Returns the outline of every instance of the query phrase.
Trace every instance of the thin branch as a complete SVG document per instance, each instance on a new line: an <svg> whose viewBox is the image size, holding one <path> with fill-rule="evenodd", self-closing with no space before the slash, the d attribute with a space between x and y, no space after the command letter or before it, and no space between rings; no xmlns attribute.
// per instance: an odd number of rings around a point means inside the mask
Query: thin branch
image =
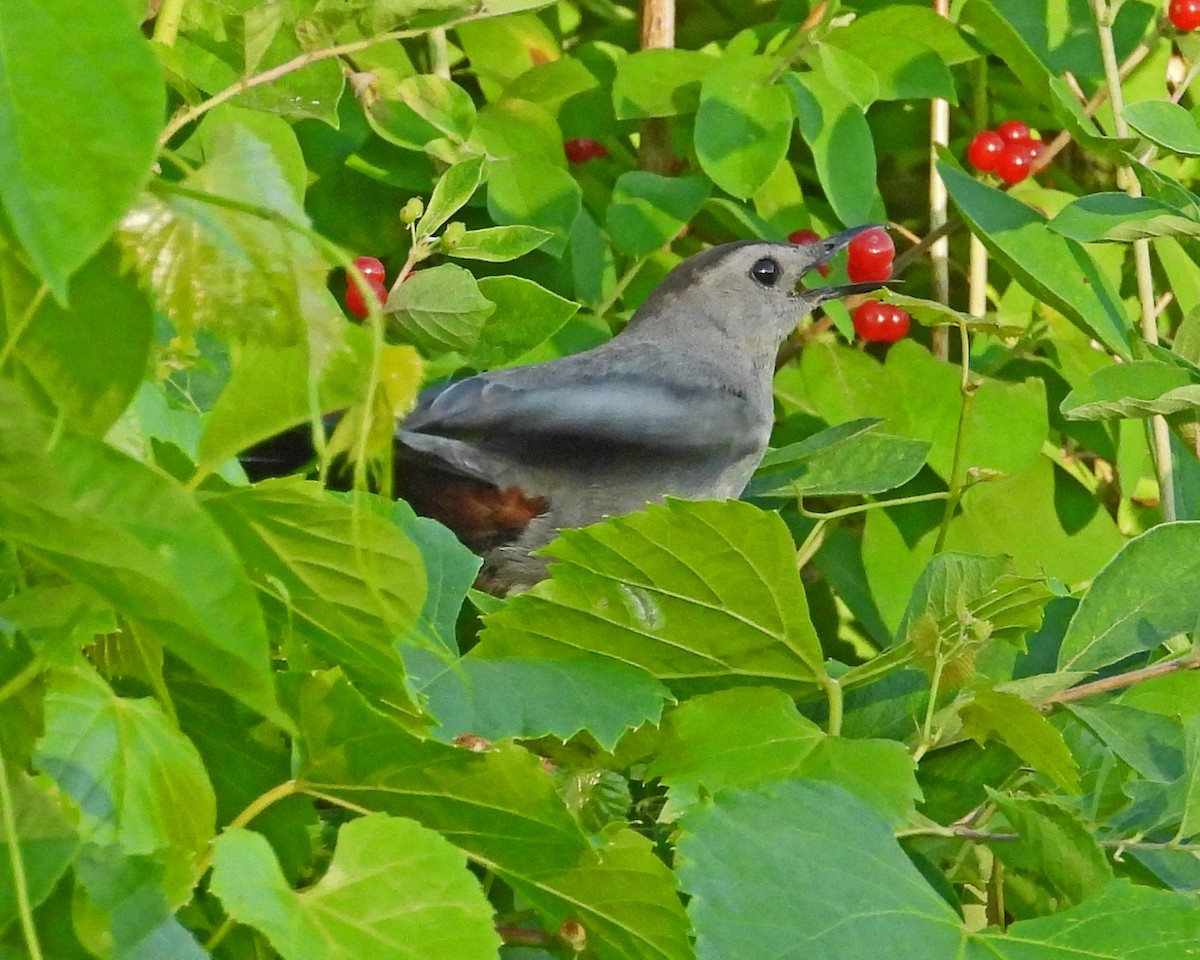
<svg viewBox="0 0 1200 960"><path fill-rule="evenodd" d="M21 929L31 960L42 960L42 954L33 917L33 909L29 896L27 878L22 857L22 847L17 830L14 806L8 780L8 776L2 749L0 749L0 824L4 828L0 836L6 837L13 880L13 887Z"/></svg>
<svg viewBox="0 0 1200 960"><path fill-rule="evenodd" d="M176 116L167 124L159 139L158 148L164 148L174 135L215 107L249 90L272 82L317 62L357 52L385 42L417 36L424 32L419 30L402 30L385 33L369 38L302 53L294 58L260 73L240 80L204 101Z"/></svg>
<svg viewBox="0 0 1200 960"><path fill-rule="evenodd" d="M1052 694L1043 700L1039 706L1041 710L1047 711L1057 704L1079 700L1129 687L1162 676L1177 672L1200 668L1200 657L1192 653L1185 656L1162 662L1146 667L1086 683Z"/></svg>
<svg viewBox="0 0 1200 960"><path fill-rule="evenodd" d="M936 163L938 148L949 146L950 108L948 100L938 97L931 100L931 118L929 166L930 229L936 230L948 221L948 190L938 171ZM934 299L943 304L949 304L949 246L947 237L941 237L930 247L930 254ZM949 354L949 330L938 328L933 331L931 345L934 356L945 361ZM933 0L934 12L941 17L949 19L949 0Z"/></svg>

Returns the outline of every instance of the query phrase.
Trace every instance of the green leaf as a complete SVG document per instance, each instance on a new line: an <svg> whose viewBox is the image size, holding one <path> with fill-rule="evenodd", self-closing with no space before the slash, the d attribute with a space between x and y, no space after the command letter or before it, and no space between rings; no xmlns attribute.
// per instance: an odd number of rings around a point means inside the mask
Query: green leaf
<svg viewBox="0 0 1200 960"><path fill-rule="evenodd" d="M661 821L673 821L705 797L727 787L751 788L775 781L795 778L804 759L824 740L825 734L812 722L797 712L793 699L782 691L764 687L735 689L694 697L669 712L662 726L662 740L646 771L646 779L657 778L668 788L668 800L659 816Z"/></svg>
<svg viewBox="0 0 1200 960"><path fill-rule="evenodd" d="M568 919L581 924L589 951L606 960L694 960L690 926L680 901L674 874L658 856L650 840L627 828L610 833L606 845L584 857L578 867L547 878L536 884L518 880L513 886L557 928Z"/></svg>
<svg viewBox="0 0 1200 960"><path fill-rule="evenodd" d="M143 195L124 216L117 238L141 280L179 332L187 336L208 328L234 340L256 340L282 346L296 342L308 332L314 340L342 323L341 313L325 288L329 266L306 232L309 223L299 200L270 147L245 126L224 123L218 143L204 165L184 179L180 187L160 182L161 193ZM263 210L264 216L223 205L221 199Z"/></svg>
<svg viewBox="0 0 1200 960"><path fill-rule="evenodd" d="M775 66L774 58L763 57L725 59L704 78L694 132L696 152L702 169L719 187L738 198L747 199L763 185L786 155L791 140L792 120L791 98L785 88L767 82Z"/></svg>
<svg viewBox="0 0 1200 960"><path fill-rule="evenodd" d="M543 245L553 235L549 232L536 227L521 225L511 225L467 231L463 236L446 254L452 258L471 259L492 262L504 262L519 258Z"/></svg>
<svg viewBox="0 0 1200 960"><path fill-rule="evenodd" d="M1063 791L1072 794L1081 793L1078 765L1060 734L1034 706L1015 694L983 688L960 713L964 733L982 745L989 739L999 739L1027 764L1048 777Z"/></svg>
<svg viewBox="0 0 1200 960"><path fill-rule="evenodd" d="M1030 292L1066 315L1075 325L1119 355L1129 357L1129 324L1116 293L1089 253L1075 241L1047 230L1044 217L1015 198L977 181L944 159L936 165L957 207L970 224L972 231L1005 268Z"/></svg>
<svg viewBox="0 0 1200 960"><path fill-rule="evenodd" d="M1108 192L1084 196L1072 201L1050 220L1049 227L1062 235L1083 243L1099 241L1126 242L1144 238L1164 236L1200 236L1200 221L1162 201L1147 197L1132 197L1125 193Z"/></svg>
<svg viewBox="0 0 1200 960"><path fill-rule="evenodd" d="M699 106L701 86L704 77L721 63L720 59L702 52L677 49L652 49L631 53L619 61L612 87L612 97L617 120L626 120L694 113Z"/></svg>
<svg viewBox="0 0 1200 960"><path fill-rule="evenodd" d="M912 479L925 463L930 447L926 442L888 435L875 430L883 421L879 419L862 419L826 429L801 442L770 451L765 455L744 495L749 498L779 496L823 496L878 493L893 489Z"/></svg>
<svg viewBox="0 0 1200 960"><path fill-rule="evenodd" d="M381 137L401 147L414 150L423 150L435 139L444 137L456 144L463 144L473 131L477 112L469 94L450 80L433 74L400 77L375 75L373 82L358 92L365 105L365 113L373 128Z"/></svg>
<svg viewBox="0 0 1200 960"><path fill-rule="evenodd" d="M313 413L308 376L314 365L308 343L301 342L287 347L274 347L254 342L231 345L232 375L205 418L197 452L197 476L205 476L242 451L293 426L312 420ZM369 331L345 324L338 333L338 341L329 352L326 366L319 371L317 399L320 412L340 411L365 400L363 394L373 359ZM414 382L420 377L420 363L411 365ZM420 384L416 381L411 385L414 393ZM408 351L412 347L393 347Z"/></svg>
<svg viewBox="0 0 1200 960"><path fill-rule="evenodd" d="M69 308L45 298L23 332L9 331L17 339L14 353L42 390L50 398L69 426L80 432L102 437L131 401L146 372L153 330L152 306L130 277L120 275L115 248L107 246L75 275L69 287ZM31 303L37 284L11 262L0 267L10 304Z"/></svg>
<svg viewBox="0 0 1200 960"><path fill-rule="evenodd" d="M440 721L438 735L446 739L468 732L493 741L506 738L535 739L549 735L565 742L585 730L603 749L612 750L625 733L644 724L659 722L665 703L673 698L667 688L643 671L611 659L592 655L559 660L508 657L494 659L472 653L427 681L422 688L428 711ZM520 697L513 697L513 690L521 690Z"/></svg>
<svg viewBox="0 0 1200 960"><path fill-rule="evenodd" d="M487 617L479 655L571 657L579 650L598 653L639 666L677 690L708 690L730 686L769 683L794 691L820 683L824 675L822 656L796 569L791 536L778 516L736 501L708 502L669 500L665 504L580 529L564 531L545 551L553 560L550 579L511 599L500 611Z"/></svg>
<svg viewBox="0 0 1200 960"><path fill-rule="evenodd" d="M1154 143L1170 152L1187 156L1200 156L1200 125L1189 111L1176 103L1160 99L1154 99L1128 104L1123 112L1124 119L1136 130Z"/></svg>
<svg viewBox="0 0 1200 960"><path fill-rule="evenodd" d="M1070 420L1098 420L1122 418L1138 418L1169 414L1200 408L1200 383L1183 367L1158 361L1143 360L1105 366L1092 373L1085 386L1070 392L1060 405L1061 412Z"/></svg>
<svg viewBox="0 0 1200 960"><path fill-rule="evenodd" d="M427 355L466 350L476 343L487 319L495 309L494 304L485 297L470 272L453 264L443 264L429 269L416 271L390 295L386 307L388 318L407 339Z"/></svg>
<svg viewBox="0 0 1200 960"><path fill-rule="evenodd" d="M1039 103L1050 103L1049 88L1052 72L1031 45L1029 32L1016 28L1007 14L999 10L993 0L967 0L959 15L959 27L970 29L978 40L1012 70L1026 91Z"/></svg>
<svg viewBox="0 0 1200 960"><path fill-rule="evenodd" d="M1099 154L1117 163L1127 162L1126 154L1137 146L1137 139L1133 137L1119 138L1102 134L1094 119L1086 114L1077 95L1065 79L1056 76L1049 79L1049 87L1051 98L1049 105L1059 123L1070 132L1076 142L1090 152Z"/></svg>
<svg viewBox="0 0 1200 960"><path fill-rule="evenodd" d="M510 159L537 160L562 168L568 166L564 149L564 137L554 114L546 106L512 98L510 93L504 99L483 107L478 115L471 145L478 144L480 153L491 160ZM580 67L589 78L595 81L585 68Z"/></svg>
<svg viewBox="0 0 1200 960"><path fill-rule="evenodd" d="M1058 661L1060 670L1094 671L1140 651L1150 650L1171 637L1194 628L1200 611L1200 592L1180 589L1178 585L1196 582L1200 574L1200 522L1180 522L1157 526L1128 542L1096 576L1071 621L1061 645Z"/></svg>
<svg viewBox="0 0 1200 960"><path fill-rule="evenodd" d="M801 135L812 151L818 178L837 217L845 224L857 224L881 219L882 204L876 183L877 169L874 139L862 109L831 80L822 73L816 71L802 74L792 73L784 78L793 96Z"/></svg>
<svg viewBox="0 0 1200 960"><path fill-rule="evenodd" d="M234 550L190 494L160 473L94 440L64 433L48 456L48 427L37 419L14 390L0 380L0 536L20 544L34 556L94 592L220 688L286 728L291 726L276 704L266 630L249 581Z"/></svg>
<svg viewBox="0 0 1200 960"><path fill-rule="evenodd" d="M253 571L263 602L281 630L291 629L330 665L340 665L366 692L403 708L409 698L402 660L393 640L415 625L425 597L425 574L419 551L387 517L391 509L389 502L373 508L371 499L348 503L311 481L276 480L210 497L204 506L237 549L244 563Z"/></svg>
<svg viewBox="0 0 1200 960"><path fill-rule="evenodd" d="M1107 960L1111 958L1135 958L1139 960L1176 960L1194 945L1197 933L1194 895L1153 889L1121 880L1110 884L1101 895L1072 908L1047 916L1014 923L1002 933L987 932L977 934L969 952L960 955L966 960ZM1146 938L1146 930L1155 930L1153 938Z"/></svg>
<svg viewBox="0 0 1200 960"><path fill-rule="evenodd" d="M31 777L9 775L14 833L11 837L6 830L0 831L0 853L6 865L14 863L14 851L24 868L24 897L30 908L36 908L49 896L55 885L76 857L80 844L76 829L67 818L61 798L52 794L53 787L35 782ZM0 931L7 929L18 918L20 907L12 871L8 866L0 872Z"/></svg>
<svg viewBox="0 0 1200 960"><path fill-rule="evenodd" d="M674 178L642 171L633 171L621 175L614 186L611 202L606 211L606 226L615 247L633 257L644 257L670 242L699 211L708 197L710 186L707 179L695 176Z"/></svg>
<svg viewBox="0 0 1200 960"><path fill-rule="evenodd" d="M374 813L341 825L330 868L320 881L298 893L290 888L266 839L242 828L227 829L216 842L211 887L231 917L262 932L286 960L320 956L338 960L480 960L495 957L500 941L493 927L492 909L467 866L465 856L442 837L410 820Z"/></svg>
<svg viewBox="0 0 1200 960"><path fill-rule="evenodd" d="M823 739L799 766L798 775L803 778L835 784L869 805L876 815L884 818L896 828L912 821L915 814L915 804L923 799L916 778L916 764L905 745L894 740L870 739L853 739L829 736Z"/></svg>
<svg viewBox="0 0 1200 960"><path fill-rule="evenodd" d="M512 363L523 354L549 339L578 311L578 304L560 297L531 280L516 276L487 277L479 281L479 290L496 308L486 321L473 348L467 356L467 362L476 369L485 370Z"/></svg>
<svg viewBox="0 0 1200 960"><path fill-rule="evenodd" d="M205 960L210 956L174 914L173 903L189 898L191 876L184 878L190 882L174 902L163 891L163 867L153 859L141 856L129 856L121 848L86 846L74 867L84 901L92 911L99 910L103 919L105 939L111 943L111 957L115 960Z"/></svg>
<svg viewBox="0 0 1200 960"><path fill-rule="evenodd" d="M149 176L165 107L165 89L160 66L127 10L118 4L99 3L82 6L72 0L38 0L29 3L5 4L0 14L0 48L5 52L0 67L0 201L13 232L57 300L67 302L69 278L97 252ZM56 130L70 132L70 148L46 126L52 122Z"/></svg>
<svg viewBox="0 0 1200 960"><path fill-rule="evenodd" d="M530 225L549 232L552 236L543 243L543 249L554 257L561 256L566 248L572 226L581 208L581 189L573 177L563 168L541 161L521 159L490 161L487 170L488 192L487 202L489 215L500 225Z"/></svg>
<svg viewBox="0 0 1200 960"><path fill-rule="evenodd" d="M956 957L965 935L956 913L925 880L898 846L888 825L864 802L831 783L794 781L761 787L758 791L726 790L709 803L692 807L682 819L676 866L682 888L690 898L688 912L694 924L699 960L759 956L822 958L826 960L857 960L886 944L888 960L929 960ZM820 910L797 909L796 904L820 904Z"/></svg>
<svg viewBox="0 0 1200 960"><path fill-rule="evenodd" d="M1005 868L1006 900L1015 899L1015 906L1027 914L1045 913L1080 904L1101 893L1114 877L1104 852L1079 815L1056 799L1009 795L989 790L988 797L1020 837L1019 843L995 842L990 847Z"/></svg>
<svg viewBox="0 0 1200 960"><path fill-rule="evenodd" d="M961 37L952 21L938 15L931 9L893 7L876 10L856 18L845 27L830 31L824 43L852 54L879 80L875 99L886 100L925 99L939 96L956 103L957 95L949 66L978 56Z"/></svg>
<svg viewBox="0 0 1200 960"><path fill-rule="evenodd" d="M484 158L480 156L463 161L450 167L438 180L423 215L415 226L415 233L418 240L430 237L460 209L473 195L482 178Z"/></svg>
<svg viewBox="0 0 1200 960"><path fill-rule="evenodd" d="M1065 708L1088 727L1115 755L1148 781L1166 784L1176 780L1184 774L1183 738L1178 721L1124 704L1104 703L1093 705L1066 703Z"/></svg>
<svg viewBox="0 0 1200 960"><path fill-rule="evenodd" d="M126 854L164 855L173 873L166 882L170 898L184 900L196 880L194 872L215 831L215 797L204 765L194 746L182 735L154 700L120 698L90 666L79 666L72 669L55 669L49 673L46 699L45 732L37 747L34 763L79 805L81 839L101 845L118 844Z"/></svg>

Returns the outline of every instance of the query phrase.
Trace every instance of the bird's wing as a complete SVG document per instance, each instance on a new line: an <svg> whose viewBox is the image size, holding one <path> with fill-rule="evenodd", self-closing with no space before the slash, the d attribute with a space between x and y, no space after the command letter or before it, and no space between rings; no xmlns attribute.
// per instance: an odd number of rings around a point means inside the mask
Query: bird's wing
<svg viewBox="0 0 1200 960"><path fill-rule="evenodd" d="M636 375L574 376L568 367L561 374L543 369L524 382L516 369L501 372L505 377L484 374L453 383L426 396L402 424L401 440L412 433L457 438L467 441L515 439L569 439L593 444L649 448L666 454L699 454L706 450L734 450L751 443L756 420L751 405L743 396L714 386L682 383Z"/></svg>

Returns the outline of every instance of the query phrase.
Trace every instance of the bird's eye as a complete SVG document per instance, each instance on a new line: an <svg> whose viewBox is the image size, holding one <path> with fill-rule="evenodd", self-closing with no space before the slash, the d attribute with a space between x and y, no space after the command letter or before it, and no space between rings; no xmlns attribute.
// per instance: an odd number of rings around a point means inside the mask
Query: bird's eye
<svg viewBox="0 0 1200 960"><path fill-rule="evenodd" d="M768 287L773 286L782 276L782 269L777 261L771 258L761 258L754 263L750 270L750 274L754 280L763 286Z"/></svg>

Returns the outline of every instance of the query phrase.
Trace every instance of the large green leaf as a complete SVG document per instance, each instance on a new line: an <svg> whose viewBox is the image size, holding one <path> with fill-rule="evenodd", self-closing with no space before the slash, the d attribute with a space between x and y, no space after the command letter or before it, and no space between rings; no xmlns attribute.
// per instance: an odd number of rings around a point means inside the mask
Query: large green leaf
<svg viewBox="0 0 1200 960"><path fill-rule="evenodd" d="M1184 367L1159 361L1145 360L1105 366L1094 372L1084 387L1071 391L1059 407L1070 420L1094 420L1124 418L1140 418L1200 409L1200 382Z"/></svg>
<svg viewBox="0 0 1200 960"><path fill-rule="evenodd" d="M882 219L882 205L876 184L877 166L874 140L861 106L845 93L841 87L822 72L813 71L804 74L792 73L784 78L793 96L801 135L811 150L820 182L837 217L845 224L857 224Z"/></svg>
<svg viewBox="0 0 1200 960"><path fill-rule="evenodd" d="M546 551L553 559L551 579L516 597L486 619L480 655L573 657L578 651L596 652L640 667L676 689L697 690L749 684L775 684L794 690L823 682L822 656L796 568L791 536L778 516L739 502L670 501L578 530L566 530Z"/></svg>
<svg viewBox="0 0 1200 960"><path fill-rule="evenodd" d="M878 100L897 100L945 97L953 102L957 99L954 82L949 66L978 56L959 34L955 24L949 19L938 16L932 9L904 6L894 6L875 10L855 19L843 28L831 31L824 42L855 55L879 80Z"/></svg>
<svg viewBox="0 0 1200 960"><path fill-rule="evenodd" d="M668 799L659 819L673 820L707 796L727 787L747 788L799 776L800 765L826 736L815 723L798 713L792 698L782 691L763 687L735 689L694 697L668 713L662 725L662 740L646 771L647 778L659 779L668 789Z"/></svg>
<svg viewBox="0 0 1200 960"><path fill-rule="evenodd" d="M1148 197L1134 197L1118 192L1106 192L1084 196L1072 201L1050 220L1049 227L1062 235L1083 243L1098 241L1129 242L1138 239L1163 236L1200 236L1200 221L1163 201Z"/></svg>
<svg viewBox="0 0 1200 960"><path fill-rule="evenodd" d="M456 144L464 143L474 128L476 110L469 94L450 80L431 74L398 78L385 74L374 78L372 83L358 92L366 107L366 116L381 137L401 147L420 150L437 138L444 137Z"/></svg>
<svg viewBox="0 0 1200 960"><path fill-rule="evenodd" d="M133 623L146 630L206 678L267 717L289 726L276 704L265 626L249 580L231 546L189 493L158 472L97 441L65 433L48 456L49 427L38 420L13 388L0 380L0 533L66 576L96 592Z"/></svg>
<svg viewBox="0 0 1200 960"><path fill-rule="evenodd" d="M393 704L405 705L409 697L403 662L393 640L414 626L425 599L426 579L418 549L376 506L344 501L310 481L277 480L210 497L204 505L239 552L280 629L293 631L330 665L338 665L365 690Z"/></svg>
<svg viewBox="0 0 1200 960"><path fill-rule="evenodd" d="M1200 590L1181 589L1181 585L1200 583L1200 522L1181 522L1157 526L1129 542L1096 576L1068 628L1058 656L1059 669L1094 671L1140 651L1152 649L1171 637L1195 628L1200 610Z"/></svg>
<svg viewBox="0 0 1200 960"><path fill-rule="evenodd" d="M1063 791L1074 794L1081 793L1078 765L1060 733L1038 709L1014 693L985 689L978 692L961 712L964 733L981 744L990 739L999 739L1029 766L1048 777Z"/></svg>
<svg viewBox="0 0 1200 960"><path fill-rule="evenodd" d="M955 912L924 879L898 846L888 825L865 803L833 784L794 780L750 790L722 790L711 802L692 807L682 819L677 864L681 887L690 897L688 911L695 927L698 959L709 960L755 956L857 960L883 949L890 960L950 960L956 956L966 935ZM818 904L820 909L797 909L798 904Z"/></svg>
<svg viewBox="0 0 1200 960"><path fill-rule="evenodd" d="M152 700L119 697L91 667L81 666L51 671L47 688L45 732L38 745L34 763L79 805L81 839L101 845L118 844L126 854L163 855L174 873L167 882L172 899L192 888L195 867L212 838L215 828L215 797L200 755Z"/></svg>
<svg viewBox="0 0 1200 960"><path fill-rule="evenodd" d="M725 58L703 81L694 132L696 151L701 167L716 185L738 198L748 198L761 187L786 155L791 138L792 118L791 98L784 87L768 82L775 65L773 57Z"/></svg>
<svg viewBox="0 0 1200 960"><path fill-rule="evenodd" d="M468 358L471 365L483 371L511 363L555 334L578 311L578 304L555 294L531 280L517 276L485 277L478 282L481 295L495 305L495 311L488 317Z"/></svg>
<svg viewBox="0 0 1200 960"><path fill-rule="evenodd" d="M559 660L514 657L492 658L472 654L443 668L422 687L427 709L441 724L436 733L446 740L468 732L492 740L507 738L535 739L549 735L565 742L584 730L604 749L613 750L623 734L646 723L657 723L671 694L665 686L641 670L605 657L590 656ZM521 696L513 697L513 690L521 690Z"/></svg>
<svg viewBox="0 0 1200 960"><path fill-rule="evenodd" d="M1123 115L1126 121L1141 134L1159 146L1171 152L1188 156L1200 156L1200 125L1192 114L1180 105L1166 100L1148 100L1127 104Z"/></svg>
<svg viewBox="0 0 1200 960"><path fill-rule="evenodd" d="M159 306L182 334L208 328L234 339L252 339L279 345L295 343L307 334L313 343L313 363L324 359L318 344L341 322L341 313L325 288L329 265L308 234L308 218L271 145L260 139L249 126L223 121L204 163L177 186L158 182L159 192L144 194L125 214L117 237L144 285L152 291ZM263 213L235 208L240 204Z"/></svg>
<svg viewBox="0 0 1200 960"><path fill-rule="evenodd" d="M1033 294L1062 312L1074 323L1114 352L1128 358L1129 321L1111 284L1089 253L1077 242L1046 229L1047 218L1008 194L979 182L945 160L936 165L955 203L977 236L994 256Z"/></svg>
<svg viewBox="0 0 1200 960"><path fill-rule="evenodd" d="M878 493L893 489L912 479L924 464L930 448L929 443L891 435L875 430L883 421L877 418L864 418L824 430L801 442L770 451L764 457L745 495L749 497L804 496L823 496Z"/></svg>
<svg viewBox="0 0 1200 960"><path fill-rule="evenodd" d="M163 889L164 868L159 862L147 856L131 856L119 847L87 845L74 866L79 886L77 910L86 902L91 922L101 920L103 933L95 929L88 930L93 936L101 935L110 943L112 960L206 960L209 956L175 914L175 903L190 896L190 875L176 901L169 900Z"/></svg>
<svg viewBox="0 0 1200 960"><path fill-rule="evenodd" d="M695 176L673 178L643 171L631 171L620 176L613 189L612 198L605 215L607 229L616 248L634 257L644 257L670 242L699 211L708 197L711 186L706 178Z"/></svg>
<svg viewBox="0 0 1200 960"><path fill-rule="evenodd" d="M23 898L30 907L35 908L45 899L76 856L80 843L75 826L68 820L59 798L52 795L54 788L47 784L38 784L30 777L10 775L11 814L15 835L0 830L0 854L6 863L14 863L14 852L24 866ZM15 881L11 869L0 870L0 932L18 918L20 907Z"/></svg>
<svg viewBox="0 0 1200 960"><path fill-rule="evenodd" d="M622 58L618 64L612 88L612 94L616 117L622 120L693 113L699 105L702 79L722 62L716 57L696 51L674 49L664 50L654 49L638 51Z"/></svg>
<svg viewBox="0 0 1200 960"><path fill-rule="evenodd" d="M298 692L299 711L310 752L300 774L323 793L340 796L360 806L412 818L437 831L515 888L556 926L569 917L582 924L589 947L605 960L688 960L687 928L670 872L645 841L623 830L597 851L565 805L539 758L511 744L493 745L481 753L413 737L393 721L370 709L348 683L327 676L310 679Z"/></svg>
<svg viewBox="0 0 1200 960"><path fill-rule="evenodd" d="M159 64L122 4L100 3L79 4L73 0L35 0L4 4L0 12L0 184L0 197L8 220L36 270L60 302L66 302L70 276L96 253L150 174L165 105L165 89ZM69 147L59 134L69 132Z"/></svg>
<svg viewBox="0 0 1200 960"><path fill-rule="evenodd" d="M338 843L325 877L299 893L291 890L265 837L242 828L226 830L216 842L211 886L230 916L261 931L286 960L307 960L318 956L338 960L486 960L495 956L500 941L493 927L492 909L466 865L466 857L443 838L413 821L377 813L344 824L338 832Z"/></svg>
<svg viewBox="0 0 1200 960"><path fill-rule="evenodd" d="M488 211L493 220L500 225L530 225L550 233L551 237L543 243L543 249L554 256L561 256L566 247L572 226L581 208L581 190L574 178L561 167L543 161L524 159L492 160L487 167L488 194L487 199Z"/></svg>
<svg viewBox="0 0 1200 960"><path fill-rule="evenodd" d="M146 373L153 329L153 307L131 277L119 274L116 250L109 245L77 272L70 285L69 307L45 298L22 333L12 329L16 317L8 318L9 335L17 336L15 354L45 394L52 400L68 425L81 432L102 436L128 405ZM34 279L10 262L0 266L9 303L21 310L31 301L37 288Z"/></svg>
<svg viewBox="0 0 1200 960"><path fill-rule="evenodd" d="M429 269L416 271L389 296L386 309L389 317L406 339L430 355L469 348L474 345L487 318L494 311L494 304L485 297L470 272L454 264L443 264Z"/></svg>

